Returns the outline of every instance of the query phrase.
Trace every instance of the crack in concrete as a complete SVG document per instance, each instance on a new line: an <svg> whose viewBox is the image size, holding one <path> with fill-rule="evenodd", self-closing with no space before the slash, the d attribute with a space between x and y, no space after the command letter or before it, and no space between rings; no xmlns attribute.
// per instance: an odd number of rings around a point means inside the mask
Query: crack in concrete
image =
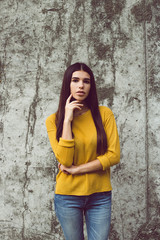
<svg viewBox="0 0 160 240"><path fill-rule="evenodd" d="M58 8L45 9L47 8L42 9L42 13L44 14L48 12L58 12L64 9L63 8L62 6L61 8L57 9Z"/></svg>
<svg viewBox="0 0 160 240"><path fill-rule="evenodd" d="M3 87L4 92L6 90L5 85L6 87L6 76L5 67L7 66L6 62L7 58L7 52L6 48L7 50L8 39L9 38L7 38L4 44L4 56L2 61L1 62L1 72L0 79L1 78L2 78L2 74L3 74L4 80L3 82L2 81L2 79L1 79L0 80L0 84L1 82L3 83Z"/></svg>
<svg viewBox="0 0 160 240"><path fill-rule="evenodd" d="M3 141L4 143L4 119L6 111L6 97L5 99L6 91L6 74L5 67L8 65L6 64L7 58L7 51L8 37L5 41L4 46L4 55L1 61L0 62L0 82L2 85L2 92L0 98L0 111L2 112L1 123L1 137L2 135L1 141L1 145L2 147L0 160L3 160L4 158L3 152L4 148L3 145L4 147ZM3 78L3 82L2 80Z"/></svg>
<svg viewBox="0 0 160 240"><path fill-rule="evenodd" d="M85 22L85 5L84 1L78 0L80 1L76 1L76 5L73 13L73 19L76 15L77 17L78 12L80 8L81 6L83 10L82 11L82 30L84 33L85 26L84 28ZM74 19L73 22L75 22Z"/></svg>
<svg viewBox="0 0 160 240"><path fill-rule="evenodd" d="M31 104L29 108L28 121L28 125L27 129L26 140L25 144L26 154L31 153L33 145L33 139L35 128L36 121L37 119L36 110L37 104L39 100L38 101L39 89L39 82L41 75L42 69L41 71L41 66L39 64L39 55L38 58L38 66L36 78L36 84L35 95Z"/></svg>
<svg viewBox="0 0 160 240"><path fill-rule="evenodd" d="M23 187L23 203L24 211L22 213L22 240L25 240L25 214L28 209L28 206L26 200L26 189L28 186L29 180L28 175L28 171L29 167L31 164L30 162L26 162L25 165L26 165L25 174L25 179Z"/></svg>
<svg viewBox="0 0 160 240"><path fill-rule="evenodd" d="M51 228L50 232L53 233L54 231L54 223L53 225L54 221L54 217L53 212L54 212L53 207L53 203L50 199L50 205L51 219Z"/></svg>
<svg viewBox="0 0 160 240"><path fill-rule="evenodd" d="M119 202L118 200L120 208L120 212L121 226L122 239L125 240L125 235L124 231L125 229L123 215L122 207L121 200L119 192L119 188L117 191L119 198Z"/></svg>
<svg viewBox="0 0 160 240"><path fill-rule="evenodd" d="M72 49L72 40L71 27L71 23L69 27L68 40L68 50L67 55L68 55L66 59L66 64L65 62L66 66L66 67L70 66L72 61L72 54L73 56Z"/></svg>
<svg viewBox="0 0 160 240"><path fill-rule="evenodd" d="M35 128L36 120L37 120L36 109L38 101L39 89L39 82L41 75L41 67L39 63L39 56L38 54L37 65L36 84L35 95L31 104L29 108L28 121L28 122L25 147L26 151L26 157L27 155L27 154L31 153L33 145L33 140ZM28 206L26 200L26 191L28 184L29 180L28 175L28 171L29 167L31 164L30 162L26 162L25 165L26 165L25 174L25 179L23 187L23 204L24 210L22 213L23 226L22 229L22 239L24 240L25 238L25 214L27 210L28 212Z"/></svg>
<svg viewBox="0 0 160 240"><path fill-rule="evenodd" d="M83 11L82 15L83 13L83 28L82 29L84 33L85 27L85 13L86 11L84 2L82 2Z"/></svg>
<svg viewBox="0 0 160 240"><path fill-rule="evenodd" d="M146 21L147 21L146 19L143 23L144 41L144 49L145 67L145 79L146 77L145 86L145 95L146 93L145 98L146 96L145 100L146 104L145 102L145 152L146 170L146 221L148 222L150 217L149 216L149 182L149 161L148 144L148 67L147 58L148 60L147 51L147 30ZM145 0L144 1L144 7L146 7L146 3Z"/></svg>
<svg viewBox="0 0 160 240"><path fill-rule="evenodd" d="M116 41L114 37L114 33L113 32L111 28L112 43L111 55L111 59L112 65L111 64L113 76L114 89L115 88L116 76L116 66L114 57L115 47ZM114 95L114 92L113 93Z"/></svg>
<svg viewBox="0 0 160 240"><path fill-rule="evenodd" d="M4 76L5 77L4 69L5 65L3 61L2 62L0 58L0 83L2 83L2 77Z"/></svg>

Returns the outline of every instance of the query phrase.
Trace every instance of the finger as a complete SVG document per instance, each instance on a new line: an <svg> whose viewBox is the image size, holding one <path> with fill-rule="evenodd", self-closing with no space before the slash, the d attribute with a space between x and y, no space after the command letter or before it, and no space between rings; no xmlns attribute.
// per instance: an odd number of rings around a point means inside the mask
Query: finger
<svg viewBox="0 0 160 240"><path fill-rule="evenodd" d="M61 165L59 162L58 165L59 170Z"/></svg>
<svg viewBox="0 0 160 240"><path fill-rule="evenodd" d="M77 108L77 107L82 109L83 106L79 105L73 105L69 107L72 109Z"/></svg>
<svg viewBox="0 0 160 240"><path fill-rule="evenodd" d="M74 108L74 110L77 109L81 110L83 108L79 106L74 106L73 110Z"/></svg>
<svg viewBox="0 0 160 240"><path fill-rule="evenodd" d="M68 172L62 164L60 168L63 173L68 174L70 174Z"/></svg>
<svg viewBox="0 0 160 240"><path fill-rule="evenodd" d="M70 104L74 104L75 103L83 105L83 103L79 102L81 101L75 100L71 102L70 103Z"/></svg>
<svg viewBox="0 0 160 240"><path fill-rule="evenodd" d="M67 99L68 104L69 103L73 95L71 93L70 95Z"/></svg>
<svg viewBox="0 0 160 240"><path fill-rule="evenodd" d="M63 170L64 173L68 175L69 175L69 171L68 173L66 170Z"/></svg>
<svg viewBox="0 0 160 240"><path fill-rule="evenodd" d="M83 107L85 105L77 101L74 101L70 103L70 105L74 105Z"/></svg>

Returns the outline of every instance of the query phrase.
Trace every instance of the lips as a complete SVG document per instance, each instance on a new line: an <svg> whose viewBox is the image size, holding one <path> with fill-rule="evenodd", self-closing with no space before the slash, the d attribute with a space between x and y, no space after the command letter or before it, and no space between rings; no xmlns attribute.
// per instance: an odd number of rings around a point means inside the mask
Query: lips
<svg viewBox="0 0 160 240"><path fill-rule="evenodd" d="M84 95L86 93L83 91L79 91L75 93L78 95Z"/></svg>

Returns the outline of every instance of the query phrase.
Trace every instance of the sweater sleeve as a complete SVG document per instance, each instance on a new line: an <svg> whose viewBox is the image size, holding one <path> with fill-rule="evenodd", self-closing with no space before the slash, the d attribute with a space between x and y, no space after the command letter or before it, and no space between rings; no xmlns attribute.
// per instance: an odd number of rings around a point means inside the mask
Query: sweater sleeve
<svg viewBox="0 0 160 240"><path fill-rule="evenodd" d="M59 141L59 143L56 138L56 131L55 118L53 113L52 115L47 118L46 121L46 126L49 139L52 149L58 162L66 166L66 167L70 167L71 166L73 162L74 150L74 139L71 140L67 140L60 138Z"/></svg>
<svg viewBox="0 0 160 240"><path fill-rule="evenodd" d="M115 119L113 114L110 109L110 113L109 116L105 119L104 124L104 128L106 133L107 139L107 143L108 147L106 153L97 157L97 158L101 163L103 167L103 170L105 170L110 167L114 165L119 163L120 161L120 146L118 133L116 124Z"/></svg>

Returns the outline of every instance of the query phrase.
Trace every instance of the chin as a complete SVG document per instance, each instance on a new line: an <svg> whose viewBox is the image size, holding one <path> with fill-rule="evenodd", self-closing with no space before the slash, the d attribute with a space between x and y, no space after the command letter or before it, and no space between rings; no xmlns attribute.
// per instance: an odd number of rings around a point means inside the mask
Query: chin
<svg viewBox="0 0 160 240"><path fill-rule="evenodd" d="M86 98L83 98L77 97L76 100L81 101L85 101Z"/></svg>

